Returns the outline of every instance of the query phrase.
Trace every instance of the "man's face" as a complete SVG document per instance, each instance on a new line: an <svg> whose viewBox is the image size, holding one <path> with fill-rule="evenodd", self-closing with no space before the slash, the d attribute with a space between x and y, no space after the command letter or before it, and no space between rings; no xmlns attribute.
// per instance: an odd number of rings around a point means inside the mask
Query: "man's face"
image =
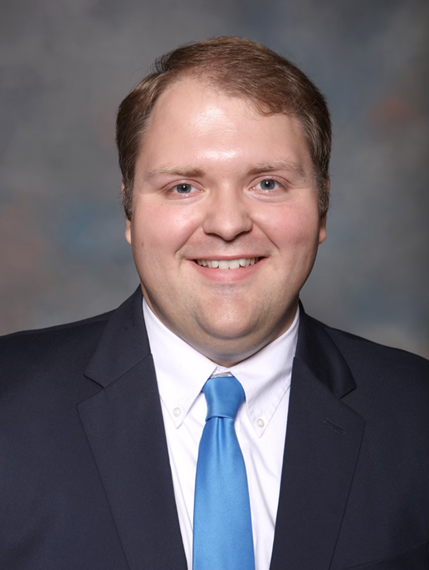
<svg viewBox="0 0 429 570"><path fill-rule="evenodd" d="M297 119L281 114L262 116L245 100L228 96L191 79L185 79L167 89L155 104L136 165L132 222L127 221L126 238L131 245L146 301L161 321L177 335L218 364L229 366L247 358L287 330L295 316L299 292L312 269L318 246L326 237L325 220L319 220L317 187L309 152Z"/></svg>

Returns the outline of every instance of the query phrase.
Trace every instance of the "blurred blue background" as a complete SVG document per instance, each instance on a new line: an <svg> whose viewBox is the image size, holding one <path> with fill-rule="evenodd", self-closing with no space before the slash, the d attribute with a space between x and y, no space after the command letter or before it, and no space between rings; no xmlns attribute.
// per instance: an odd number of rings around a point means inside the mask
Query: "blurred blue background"
<svg viewBox="0 0 429 570"><path fill-rule="evenodd" d="M124 239L124 220L119 201L120 177L114 145L114 123L117 106L136 82L146 73L154 58L182 43L220 35L241 35L261 42L296 62L315 82L328 97L334 125L334 147L332 163L332 205L328 222L328 241L321 247L316 267L302 295L307 312L329 324L381 342L429 356L428 167L428 77L427 72L429 3L425 0L295 1L209 0L2 0L0 24L0 300L0 333L5 333L79 319L114 308L139 284L129 248Z"/></svg>

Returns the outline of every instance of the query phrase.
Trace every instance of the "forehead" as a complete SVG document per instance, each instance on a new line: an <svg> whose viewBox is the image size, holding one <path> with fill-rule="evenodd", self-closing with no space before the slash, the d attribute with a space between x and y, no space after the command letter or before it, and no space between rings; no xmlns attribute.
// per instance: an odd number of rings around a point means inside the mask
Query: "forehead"
<svg viewBox="0 0 429 570"><path fill-rule="evenodd" d="M159 161L166 160L173 154L176 161L203 158L208 158L209 155L236 158L240 156L260 162L276 159L281 160L288 159L300 162L304 167L311 162L310 157L300 121L292 115L280 114L262 115L256 108L252 101L243 97L231 96L209 84L199 81L194 78L187 78L174 83L162 93L155 104L142 140L138 161L149 162L155 159Z"/></svg>

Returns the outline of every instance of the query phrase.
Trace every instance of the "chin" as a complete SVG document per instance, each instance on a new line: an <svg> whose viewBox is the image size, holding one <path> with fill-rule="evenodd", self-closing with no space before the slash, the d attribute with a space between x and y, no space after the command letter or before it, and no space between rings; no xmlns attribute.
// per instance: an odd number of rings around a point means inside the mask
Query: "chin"
<svg viewBox="0 0 429 570"><path fill-rule="evenodd" d="M259 328L252 324L248 323L239 323L235 322L228 325L214 327L212 322L211 326L204 329L205 337L199 349L217 363L225 365L224 362L228 365L234 364L255 353L260 347L262 341L259 337ZM208 350L211 354L206 354Z"/></svg>
<svg viewBox="0 0 429 570"><path fill-rule="evenodd" d="M245 314L244 308L235 306L233 310L231 307L226 307L219 304L214 311L201 313L196 317L199 322L199 326L208 333L210 337L221 339L232 340L246 336L252 331L254 331L258 321L255 319L254 314Z"/></svg>

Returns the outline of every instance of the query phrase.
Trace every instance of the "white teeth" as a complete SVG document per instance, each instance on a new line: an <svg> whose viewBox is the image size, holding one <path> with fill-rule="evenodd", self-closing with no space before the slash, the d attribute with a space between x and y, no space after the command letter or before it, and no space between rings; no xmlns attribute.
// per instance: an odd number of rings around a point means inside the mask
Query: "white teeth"
<svg viewBox="0 0 429 570"><path fill-rule="evenodd" d="M228 262L221 262L227 266L224 268L234 269L238 269L240 266L240 260L231 260ZM220 265L220 267L221 267L223 268L224 267Z"/></svg>
<svg viewBox="0 0 429 570"><path fill-rule="evenodd" d="M242 267L247 267L252 265L259 261L259 258L237 258L239 259L227 260L196 260L197 264L201 266L206 267L224 269L237 269L241 266Z"/></svg>

